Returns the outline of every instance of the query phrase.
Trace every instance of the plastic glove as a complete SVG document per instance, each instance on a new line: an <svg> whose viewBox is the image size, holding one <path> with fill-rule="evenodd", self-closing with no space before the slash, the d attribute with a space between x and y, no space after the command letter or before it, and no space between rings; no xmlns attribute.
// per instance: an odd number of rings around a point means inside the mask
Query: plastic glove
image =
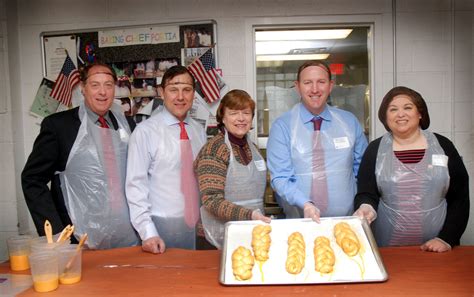
<svg viewBox="0 0 474 297"><path fill-rule="evenodd" d="M310 201L309 201L304 204L303 212L304 210L304 218L310 218L314 221L318 223L320 223L320 210Z"/></svg>
<svg viewBox="0 0 474 297"><path fill-rule="evenodd" d="M142 243L142 249L143 251L155 254L164 253L164 252L166 248L165 243L159 236L155 236L145 240Z"/></svg>
<svg viewBox="0 0 474 297"><path fill-rule="evenodd" d="M365 218L368 222L370 224L377 218L377 214L373 207L371 205L367 204L362 204L354 213L354 214L352 215L357 216L362 219Z"/></svg>
<svg viewBox="0 0 474 297"><path fill-rule="evenodd" d="M451 246L447 243L439 238L433 238L422 245L421 244L420 249L424 251L435 252L445 252L451 250Z"/></svg>
<svg viewBox="0 0 474 297"><path fill-rule="evenodd" d="M271 222L271 218L263 215L260 209L256 209L252 212L251 219L254 220L260 220L266 223L270 223Z"/></svg>

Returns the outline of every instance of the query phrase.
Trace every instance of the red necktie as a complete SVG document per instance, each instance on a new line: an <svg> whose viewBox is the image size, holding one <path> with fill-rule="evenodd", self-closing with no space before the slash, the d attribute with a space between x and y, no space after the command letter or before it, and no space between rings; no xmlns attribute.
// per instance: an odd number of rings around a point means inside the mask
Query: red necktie
<svg viewBox="0 0 474 297"><path fill-rule="evenodd" d="M311 195L311 199L320 210L322 215L326 212L328 205L328 199L327 178L326 174L325 165L324 151L321 138L320 131L323 119L319 117L311 119L314 126L313 141L312 173L313 175L312 180Z"/></svg>
<svg viewBox="0 0 474 297"><path fill-rule="evenodd" d="M100 127L105 128L109 128L109 127L104 117L103 116L99 116L98 120L100 124Z"/></svg>
<svg viewBox="0 0 474 297"><path fill-rule="evenodd" d="M199 219L199 193L196 176L195 176L193 168L193 155L191 143L185 128L184 122L180 122L180 137L181 159L181 190L183 194L185 203L184 210L184 216L186 224L191 228L195 226Z"/></svg>
<svg viewBox="0 0 474 297"><path fill-rule="evenodd" d="M98 122L99 120L100 126L105 129L100 129L101 135L103 155L104 159L105 175L107 180L108 196L112 211L116 208L113 201L119 199L123 196L120 185L121 180L119 176L118 166L117 166L114 146L111 131L108 130L109 126L103 116L99 116Z"/></svg>

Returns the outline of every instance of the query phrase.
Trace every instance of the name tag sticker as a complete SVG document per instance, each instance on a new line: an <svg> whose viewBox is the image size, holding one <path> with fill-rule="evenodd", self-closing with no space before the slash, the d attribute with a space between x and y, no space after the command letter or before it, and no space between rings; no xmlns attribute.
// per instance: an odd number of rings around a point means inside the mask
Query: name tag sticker
<svg viewBox="0 0 474 297"><path fill-rule="evenodd" d="M348 137L340 137L338 138L334 138L333 141L336 149L340 149L349 148L350 146L349 140Z"/></svg>
<svg viewBox="0 0 474 297"><path fill-rule="evenodd" d="M254 161L254 163L258 171L262 171L266 170L266 165L264 160L258 160Z"/></svg>
<svg viewBox="0 0 474 297"><path fill-rule="evenodd" d="M434 166L438 166L447 167L448 161L448 156L439 154L433 154L432 157L432 165Z"/></svg>

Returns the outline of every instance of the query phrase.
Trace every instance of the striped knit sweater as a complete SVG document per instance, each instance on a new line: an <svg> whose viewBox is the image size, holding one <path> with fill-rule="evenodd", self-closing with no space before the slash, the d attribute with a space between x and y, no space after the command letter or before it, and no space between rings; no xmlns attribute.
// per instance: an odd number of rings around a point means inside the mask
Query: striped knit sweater
<svg viewBox="0 0 474 297"><path fill-rule="evenodd" d="M210 213L219 218L227 221L232 220L251 220L252 210L237 205L225 199L224 192L228 166L229 166L230 152L225 142L223 133L220 132L207 142L202 148L194 162L194 167L198 180L201 196L202 204ZM231 142L232 147L235 158L239 163L244 164L242 156L238 145ZM247 154L248 161L252 159L251 151L247 142L243 147L243 151Z"/></svg>

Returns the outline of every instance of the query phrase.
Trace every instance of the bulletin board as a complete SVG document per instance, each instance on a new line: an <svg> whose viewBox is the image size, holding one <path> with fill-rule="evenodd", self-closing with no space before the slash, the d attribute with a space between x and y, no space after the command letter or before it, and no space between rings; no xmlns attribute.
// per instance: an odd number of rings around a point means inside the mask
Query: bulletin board
<svg viewBox="0 0 474 297"><path fill-rule="evenodd" d="M159 110L160 100L157 88L165 71L172 66L178 64L187 66L209 49L212 51L215 67L217 69L216 22L212 20L207 21L176 23L152 24L71 31L51 32L42 32L41 37L42 60L44 81L55 81L68 54L77 68L97 60L111 65L117 73L118 81L115 95L115 99L121 102L125 114L134 117L137 123L150 116L155 110ZM196 107L191 112L198 115L207 113ZM205 119L196 118L208 128L208 118L206 114ZM49 102L51 98L44 98L40 102ZM42 82L42 87L47 88L48 84ZM52 105L41 104L46 109ZM210 108L203 102L205 107ZM196 94L200 91L198 87Z"/></svg>
<svg viewBox="0 0 474 297"><path fill-rule="evenodd" d="M95 58L109 64L120 62L135 62L150 59L164 59L174 57L181 59L181 49L186 48L208 47L217 43L216 36L216 22L212 20L195 23L149 24L136 26L104 28L74 31L46 32L41 33L41 40L43 71L44 77L55 77L49 71L55 55L65 55L64 49L68 50L70 56L77 56L76 66L90 62ZM71 49L70 40L74 41L75 47ZM51 41L52 47L48 50L48 45ZM217 57L216 47L213 55Z"/></svg>

